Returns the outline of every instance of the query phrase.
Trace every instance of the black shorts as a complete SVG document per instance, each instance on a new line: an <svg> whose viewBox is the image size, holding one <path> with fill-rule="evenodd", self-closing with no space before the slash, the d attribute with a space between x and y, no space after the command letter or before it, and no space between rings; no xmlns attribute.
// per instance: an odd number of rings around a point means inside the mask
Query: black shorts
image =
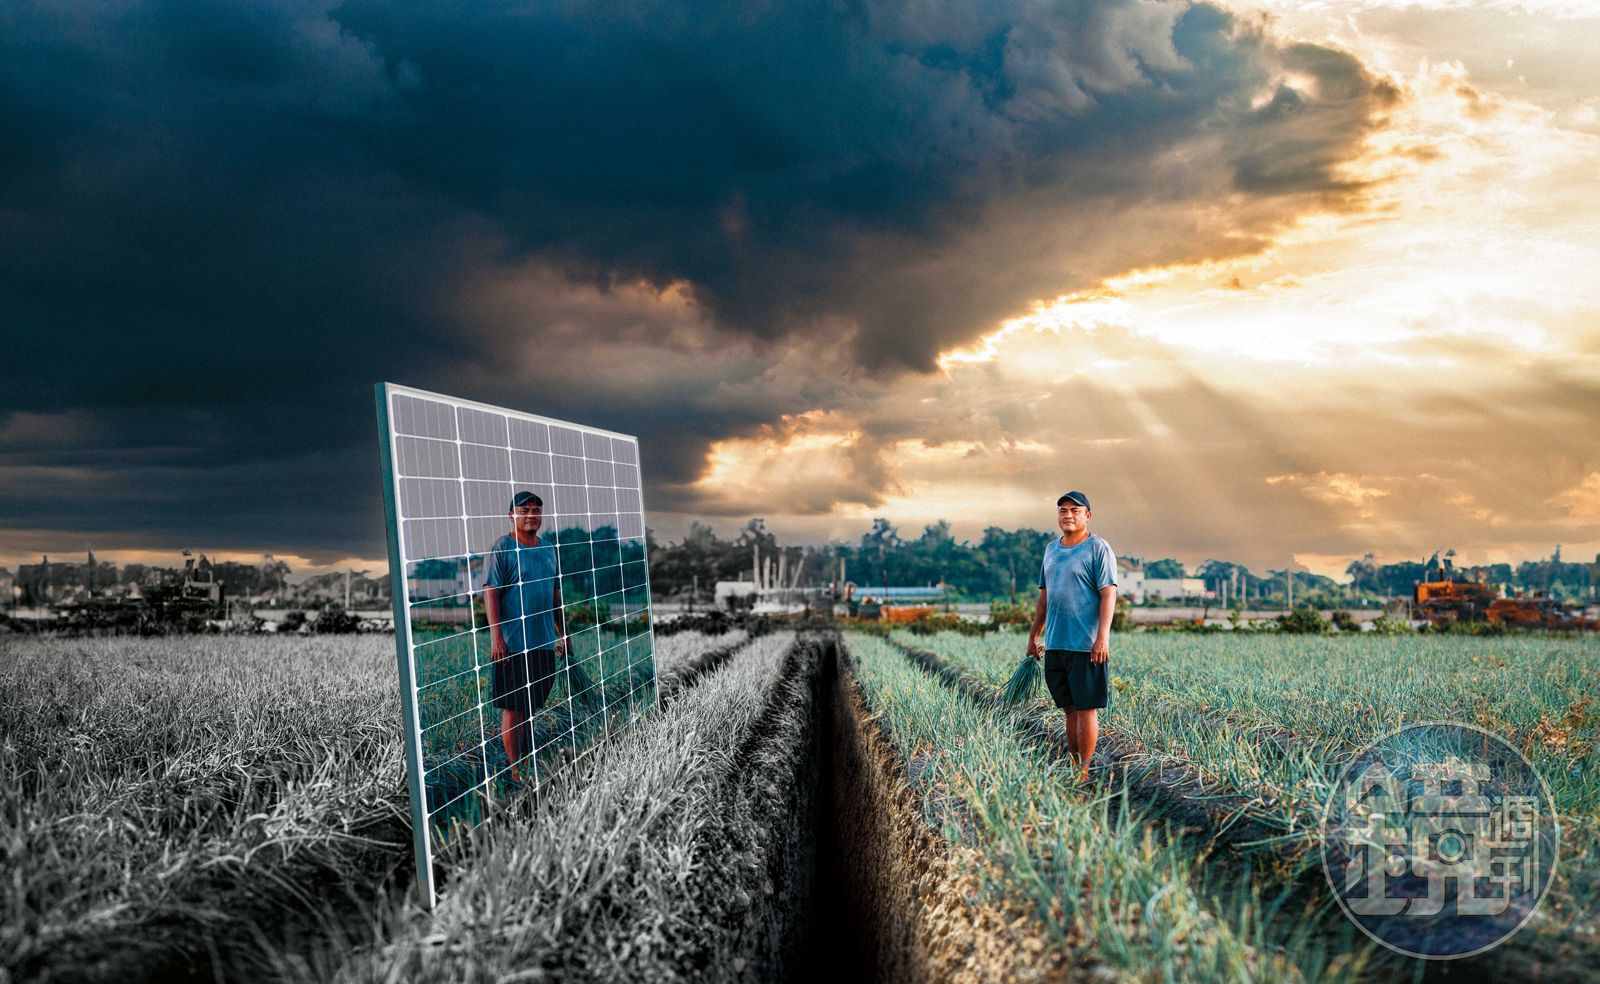
<svg viewBox="0 0 1600 984"><path fill-rule="evenodd" d="M554 649L547 649L512 653L492 663L493 704L504 710L516 711L529 718L545 703L554 687L556 679L556 655Z"/></svg>
<svg viewBox="0 0 1600 984"><path fill-rule="evenodd" d="M1105 708L1108 703L1108 663L1093 663L1087 651L1046 650L1043 659L1044 678L1053 700L1058 707L1069 710L1083 710Z"/></svg>

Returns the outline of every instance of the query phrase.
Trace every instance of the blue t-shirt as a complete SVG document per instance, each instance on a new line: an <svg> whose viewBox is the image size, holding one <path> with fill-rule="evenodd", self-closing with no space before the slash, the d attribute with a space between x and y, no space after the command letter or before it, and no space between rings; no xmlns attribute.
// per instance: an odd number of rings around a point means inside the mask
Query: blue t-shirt
<svg viewBox="0 0 1600 984"><path fill-rule="evenodd" d="M1046 591L1046 624L1044 638L1044 649L1079 651L1090 651L1099 630L1100 589L1116 584L1116 561L1112 550L1102 538L1092 534L1073 547L1063 547L1057 537L1047 545L1042 565L1039 586Z"/></svg>
<svg viewBox="0 0 1600 984"><path fill-rule="evenodd" d="M505 588L499 595L502 638L511 652L554 648L557 637L554 618L554 604L558 573L556 551L552 544L542 543L538 546L520 545L511 534L505 534L495 544L488 558L485 588L491 590Z"/></svg>

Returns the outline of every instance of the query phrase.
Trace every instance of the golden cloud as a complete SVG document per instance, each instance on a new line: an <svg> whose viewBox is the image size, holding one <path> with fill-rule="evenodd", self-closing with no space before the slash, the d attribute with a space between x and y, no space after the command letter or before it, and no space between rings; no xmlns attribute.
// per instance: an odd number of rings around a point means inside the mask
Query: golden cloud
<svg viewBox="0 0 1600 984"><path fill-rule="evenodd" d="M1549 504L1566 509L1572 518L1586 520L1600 520L1600 470L1589 474L1577 485L1548 499Z"/></svg>

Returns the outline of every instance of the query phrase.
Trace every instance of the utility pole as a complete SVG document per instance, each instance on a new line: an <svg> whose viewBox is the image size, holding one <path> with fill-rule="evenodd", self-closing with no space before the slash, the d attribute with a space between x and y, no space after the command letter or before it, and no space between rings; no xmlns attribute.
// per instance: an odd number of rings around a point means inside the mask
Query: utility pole
<svg viewBox="0 0 1600 984"><path fill-rule="evenodd" d="M1292 611L1293 607L1293 567L1294 561L1291 553L1286 571L1286 612Z"/></svg>

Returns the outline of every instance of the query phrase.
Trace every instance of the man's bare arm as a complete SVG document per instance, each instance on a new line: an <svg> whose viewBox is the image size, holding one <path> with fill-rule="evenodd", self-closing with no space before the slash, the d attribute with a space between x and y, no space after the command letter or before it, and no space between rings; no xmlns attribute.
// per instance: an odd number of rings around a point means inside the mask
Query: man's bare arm
<svg viewBox="0 0 1600 984"><path fill-rule="evenodd" d="M1047 592L1045 588L1040 588L1036 603L1036 609L1030 630L1027 646L1027 655L1037 658L1041 655L1039 644L1040 636L1046 623L1047 605Z"/></svg>
<svg viewBox="0 0 1600 984"><path fill-rule="evenodd" d="M1100 599L1099 618L1097 636L1091 650L1091 661L1097 663L1105 663L1109 656L1109 637L1116 604L1116 587L1113 583L1099 590Z"/></svg>
<svg viewBox="0 0 1600 984"><path fill-rule="evenodd" d="M484 591L486 615L490 625L491 641L491 658L496 660L504 658L508 653L508 648L504 640L501 630L500 603L500 594L503 589L487 584Z"/></svg>
<svg viewBox="0 0 1600 984"><path fill-rule="evenodd" d="M558 575L553 586L553 599L554 609L552 614L554 626L557 636L555 649L558 655L564 656L566 652L566 634L564 622L564 610L560 579Z"/></svg>

